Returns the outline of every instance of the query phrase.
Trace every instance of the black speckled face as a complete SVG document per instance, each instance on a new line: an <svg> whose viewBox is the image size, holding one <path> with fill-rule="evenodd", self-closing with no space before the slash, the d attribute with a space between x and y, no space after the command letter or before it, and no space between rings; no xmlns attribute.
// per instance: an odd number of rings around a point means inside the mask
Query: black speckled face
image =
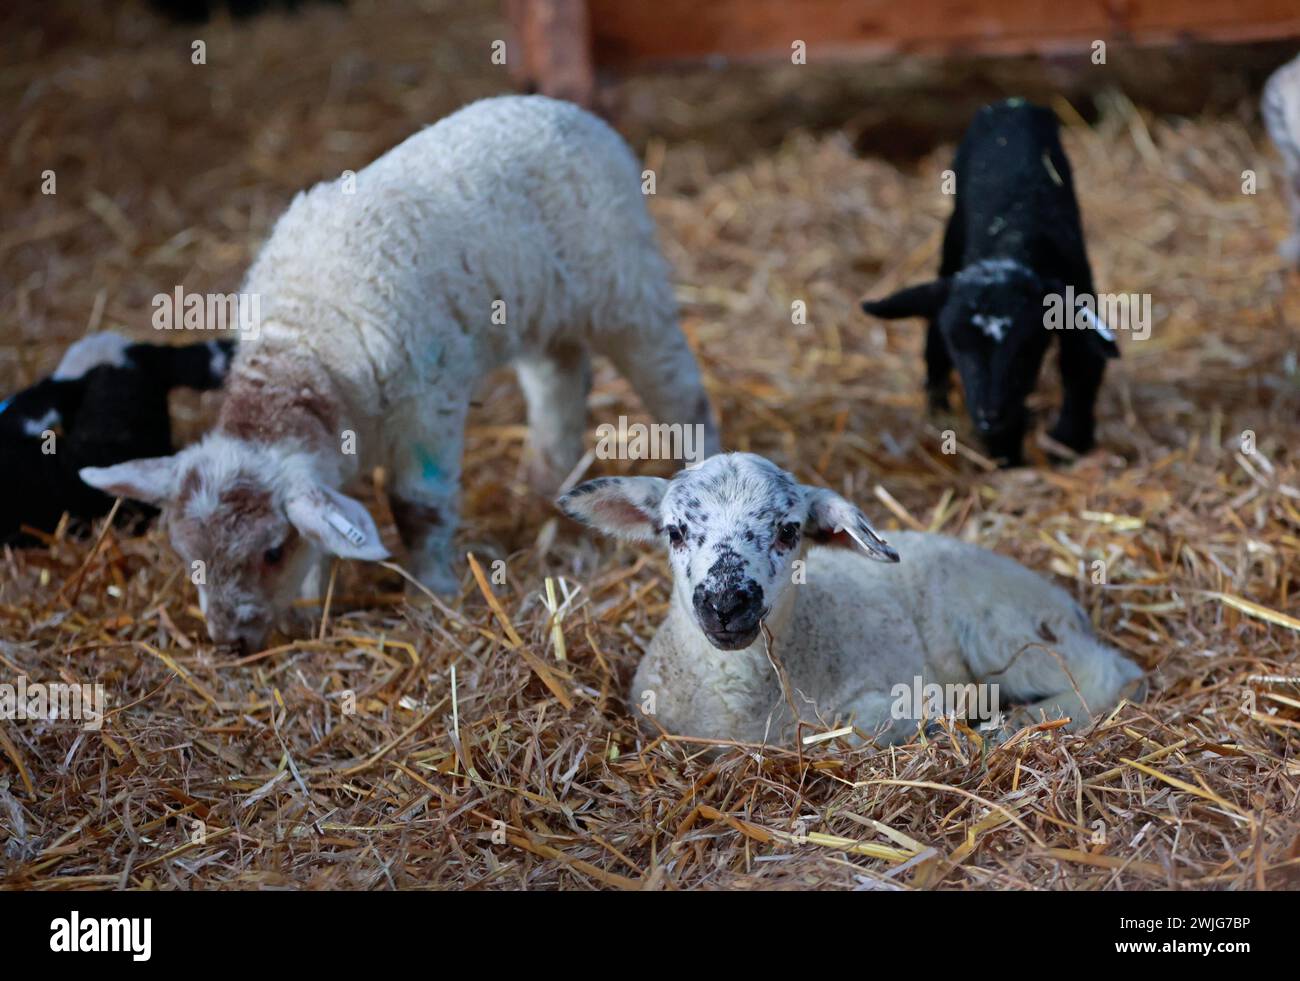
<svg viewBox="0 0 1300 981"><path fill-rule="evenodd" d="M762 622L791 578L791 565L800 553L805 505L802 492L791 476L761 457L742 453L714 457L698 468L682 471L672 480L661 507L661 527L668 546L679 597L693 612L698 626L714 646L724 651L746 648L757 638Z"/></svg>

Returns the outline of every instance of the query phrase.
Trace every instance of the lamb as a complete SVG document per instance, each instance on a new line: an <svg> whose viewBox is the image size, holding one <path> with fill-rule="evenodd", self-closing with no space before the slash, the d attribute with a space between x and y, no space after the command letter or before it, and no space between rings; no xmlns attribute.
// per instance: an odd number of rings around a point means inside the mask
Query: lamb
<svg viewBox="0 0 1300 981"><path fill-rule="evenodd" d="M595 479L579 485L556 502L567 515L623 540L663 543L668 548L674 581L669 611L638 668L629 698L635 712L644 711L670 732L710 740L787 743L796 737L795 715L815 728L851 725L882 745L903 742L918 731L916 686L989 686L996 685L999 700L1022 703L1020 718L1067 715L1074 727L1116 704L1124 690L1137 688L1142 670L1094 636L1085 612L1063 591L1006 557L944 535L901 531L886 542L853 504L831 491L801 484L760 455L720 454L667 480L649 477ZM855 544L867 554L831 546Z"/></svg>
<svg viewBox="0 0 1300 981"><path fill-rule="evenodd" d="M27 545L33 539L20 531L23 524L47 533L54 530L65 512L81 522L103 516L110 510L114 499L83 482L78 473L85 466L105 466L147 455L163 455L172 451L168 394L176 386L208 391L220 387L234 350L230 341L213 341L180 346L138 344L110 331L85 337L70 347L52 375L0 404L0 470L6 477L0 484L0 541ZM149 512L128 508L120 517L133 518Z"/></svg>
<svg viewBox="0 0 1300 981"><path fill-rule="evenodd" d="M255 648L284 617L295 592L317 593L326 555L373 561L388 556L376 524L361 503L341 491L378 466L386 468L391 509L415 577L431 591L453 592L452 545L458 517L463 432L474 384L490 371L513 361L528 408L533 482L552 493L583 455L590 351L608 356L659 422L695 426L707 453L719 444L698 368L677 323L673 289L640 188L640 167L622 139L602 121L573 105L543 97L499 97L472 104L413 136L362 170L299 194L279 220L246 277L242 297L260 297L260 328L240 344L215 431L175 456L85 471L86 481L109 492L166 506L173 546L189 565L203 563L199 597L213 641Z"/></svg>
<svg viewBox="0 0 1300 981"><path fill-rule="evenodd" d="M1291 211L1292 233L1279 247L1280 254L1291 265L1300 265L1300 56L1276 70L1266 82L1261 102L1262 114L1269 133L1283 159L1286 194Z"/></svg>
<svg viewBox="0 0 1300 981"><path fill-rule="evenodd" d="M947 411L950 377L954 363L961 378L968 411L989 453L1010 467L1020 463L1027 420L1023 402L1034 387L1050 338L1045 309L1056 298L1073 295L1081 302L1061 318L1069 328L1060 332L1059 361L1065 402L1050 437L1075 453L1087 452L1094 444L1094 406L1107 359L1119 356L1112 330L1096 315L1092 280L1069 163L1060 142L1056 117L1048 110L1017 99L982 108L969 128L955 156L956 196L943 245L939 278L861 305L868 314L888 319L922 316L930 320L924 349L930 409Z"/></svg>

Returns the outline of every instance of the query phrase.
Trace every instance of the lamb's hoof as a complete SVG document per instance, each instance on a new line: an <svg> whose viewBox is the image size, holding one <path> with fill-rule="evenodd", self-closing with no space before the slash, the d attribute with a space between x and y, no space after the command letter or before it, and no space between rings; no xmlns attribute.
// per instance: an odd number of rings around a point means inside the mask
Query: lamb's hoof
<svg viewBox="0 0 1300 981"><path fill-rule="evenodd" d="M1122 694L1130 703L1139 704L1145 702L1150 690L1149 679L1144 676L1131 683L1123 690Z"/></svg>
<svg viewBox="0 0 1300 981"><path fill-rule="evenodd" d="M1023 465L1023 447L1025 436L1025 426L1015 425L992 432L979 432L979 438L985 455L997 463L1000 468L1018 467Z"/></svg>
<svg viewBox="0 0 1300 981"><path fill-rule="evenodd" d="M948 389L945 385L941 387L927 387L927 407L930 414L935 417L942 417L951 413L950 401Z"/></svg>
<svg viewBox="0 0 1300 981"><path fill-rule="evenodd" d="M932 720L926 723L923 731L926 738L932 740L942 738L947 732L946 728L941 722Z"/></svg>
<svg viewBox="0 0 1300 981"><path fill-rule="evenodd" d="M1063 440L1057 430L1046 433L1040 432L1036 441L1038 445L1051 459L1066 463L1072 463L1078 460L1087 450L1078 450L1070 443Z"/></svg>
<svg viewBox="0 0 1300 981"><path fill-rule="evenodd" d="M1000 724L983 723L978 726L976 731L984 743L984 750L986 754L1010 740L1024 726L1015 724L1009 719L1003 719Z"/></svg>
<svg viewBox="0 0 1300 981"><path fill-rule="evenodd" d="M1060 418L1048 433L1040 439L1040 445L1049 452L1064 456L1069 459L1075 459L1090 452L1095 447L1095 438L1093 426L1087 423L1070 423Z"/></svg>
<svg viewBox="0 0 1300 981"><path fill-rule="evenodd" d="M985 447L985 454L996 463L999 469L1011 469L1020 467L1024 465L1023 448L1018 444L1013 447Z"/></svg>

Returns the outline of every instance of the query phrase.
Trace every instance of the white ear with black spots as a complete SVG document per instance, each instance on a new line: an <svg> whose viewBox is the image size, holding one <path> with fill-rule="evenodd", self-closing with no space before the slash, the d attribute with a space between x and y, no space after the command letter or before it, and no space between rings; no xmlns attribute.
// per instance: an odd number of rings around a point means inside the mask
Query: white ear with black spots
<svg viewBox="0 0 1300 981"><path fill-rule="evenodd" d="M807 514L804 525L804 531L807 538L814 543L850 547L855 544L872 558L880 561L899 562L900 556L872 527L860 509L839 495L826 489L804 486Z"/></svg>
<svg viewBox="0 0 1300 981"><path fill-rule="evenodd" d="M557 506L568 516L616 538L631 541L653 541L660 532L660 505L669 483L666 479L651 477L628 477L624 478L598 478L580 484L556 501Z"/></svg>

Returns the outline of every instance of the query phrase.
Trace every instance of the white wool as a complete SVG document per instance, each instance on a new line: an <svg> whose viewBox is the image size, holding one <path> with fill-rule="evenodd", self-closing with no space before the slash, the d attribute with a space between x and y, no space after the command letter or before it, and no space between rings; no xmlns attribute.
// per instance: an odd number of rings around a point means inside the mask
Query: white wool
<svg viewBox="0 0 1300 981"><path fill-rule="evenodd" d="M23 431L25 435L32 437L41 437L47 430L51 430L60 425L62 420L59 412L55 409L51 408L38 418L23 418Z"/></svg>
<svg viewBox="0 0 1300 981"><path fill-rule="evenodd" d="M1006 331L1011 322L1011 318L1002 316L993 316L982 314L975 314L972 318L973 323L980 328L982 332L996 342L1000 343L1005 336Z"/></svg>
<svg viewBox="0 0 1300 981"><path fill-rule="evenodd" d="M1291 209L1292 235L1280 245L1280 252L1289 262L1300 264L1300 57L1296 57L1273 73L1264 87L1261 103L1262 114L1269 133L1283 160L1285 193Z"/></svg>
<svg viewBox="0 0 1300 981"><path fill-rule="evenodd" d="M992 258L978 261L966 266L956 274L956 278L963 283L979 285L991 285L1004 283L1015 277L1032 278L1034 274L1024 264L1010 258Z"/></svg>
<svg viewBox="0 0 1300 981"><path fill-rule="evenodd" d="M260 296L263 319L258 335L241 345L232 375L261 369L270 375L307 357L327 371L344 404L339 415L356 435L356 455L320 461L325 481L335 487L376 466L385 466L399 497L434 509L443 520L412 546L415 574L429 586L454 588L447 574L458 505L461 440L470 395L485 373L514 361L526 399L539 485L566 474L581 456L586 423L587 348L610 356L661 423L703 424L708 453L718 448L697 366L677 325L674 294L641 188L641 168L622 138L595 116L569 103L537 96L496 98L474 103L406 140L361 171L299 194L277 224L246 278L242 292Z"/></svg>
<svg viewBox="0 0 1300 981"><path fill-rule="evenodd" d="M312 455L279 446L248 444L219 433L212 433L202 443L189 446L179 454L177 472L190 474L196 485L186 504L184 515L199 522L208 521L220 507L220 497L223 492L254 475L269 478L269 487L277 504L282 505L294 489L319 480L322 476Z"/></svg>
<svg viewBox="0 0 1300 981"><path fill-rule="evenodd" d="M380 466L410 570L425 587L443 592L457 588L453 568L465 419L475 387L487 372L513 362L528 406L531 466L536 483L549 490L583 457L591 351L606 355L627 378L657 423L701 425L706 452L716 452L717 438L697 366L678 325L672 285L641 190L641 169L627 145L605 122L573 105L543 97L503 97L476 102L411 137L363 169L299 193L277 222L247 275L240 295L256 298L261 317L238 346L217 430L177 459L171 484L183 491L189 545L232 572L210 600L209 622L239 626L241 642L259 643L265 626L287 605L288 579L312 568L302 589L311 595L319 579L321 550L353 559L387 554L362 504L339 493ZM309 550L262 579L252 570L282 516L292 522ZM239 506L226 491L241 480L269 493L276 509L253 520L217 521L218 511ZM267 607L250 613L254 594Z"/></svg>
<svg viewBox="0 0 1300 981"><path fill-rule="evenodd" d="M228 371L229 363L229 357L225 350L215 341L210 341L207 345L210 352L209 370L214 378L224 378Z"/></svg>
<svg viewBox="0 0 1300 981"><path fill-rule="evenodd" d="M94 368L103 365L110 365L114 367L126 367L128 363L125 351L133 342L121 335L111 332L101 332L83 337L68 348L52 376L56 380L77 380Z"/></svg>
<svg viewBox="0 0 1300 981"><path fill-rule="evenodd" d="M622 139L602 121L571 104L540 97L505 97L476 102L406 140L349 179L324 183L298 195L279 221L246 278L242 292L260 294L263 324L259 337L241 345L241 359L261 348L306 348L319 354L352 405L377 414L412 398L427 399L427 384L457 363L467 384L529 350L543 349L557 336L641 323L651 327L674 320L673 298L640 187L640 167Z"/></svg>
<svg viewBox="0 0 1300 981"><path fill-rule="evenodd" d="M762 458L735 454L710 460L698 471L678 474L664 495L659 520L675 523L686 513L696 542L671 551L675 582L670 608L636 673L629 700L635 714L652 705L656 722L671 732L710 739L785 742L794 739L790 702L814 729L850 724L888 744L914 737L918 721L896 716L896 685L913 686L915 677L934 685L998 684L1000 706L1009 714L1011 702L1030 703L1017 712L1022 720L1069 715L1076 727L1135 691L1143 672L1133 663L1095 637L1085 612L1061 589L1008 558L948 536L911 532L891 533L887 538L900 557L898 564L877 562L854 550L816 545L804 552L802 570L787 558L771 558L761 528L789 518L793 481ZM771 649L762 634L743 650L722 650L710 643L698 624L690 597L720 554L738 555L747 572L762 579L769 568L777 569L763 584ZM777 663L788 676L788 692L779 685ZM805 501L817 490L798 488Z"/></svg>

